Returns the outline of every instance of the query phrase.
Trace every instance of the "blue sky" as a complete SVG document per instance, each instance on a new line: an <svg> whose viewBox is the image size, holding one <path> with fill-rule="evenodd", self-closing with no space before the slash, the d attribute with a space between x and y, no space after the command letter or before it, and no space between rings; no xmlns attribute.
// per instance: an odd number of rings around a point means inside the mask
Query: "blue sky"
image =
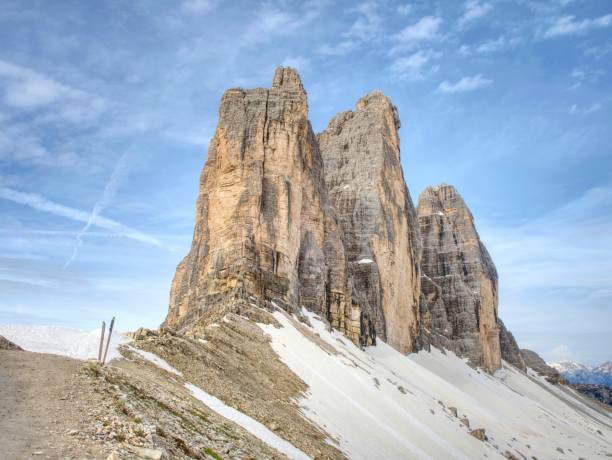
<svg viewBox="0 0 612 460"><path fill-rule="evenodd" d="M0 0L0 323L64 324L88 329L117 314L120 328L155 327L164 319L174 269L190 245L199 175L216 122L220 97L225 88L269 86L276 64L298 67L309 95L310 115L315 130L320 132L335 113L352 108L359 97L374 89L382 89L397 105L401 118L402 162L413 201L427 185L445 182L456 186L468 203L500 273L500 314L523 347L534 348L548 360L573 359L594 364L612 358L612 4L607 0L373 1L360 3L325 0L252 2L203 0L107 2Z"/></svg>

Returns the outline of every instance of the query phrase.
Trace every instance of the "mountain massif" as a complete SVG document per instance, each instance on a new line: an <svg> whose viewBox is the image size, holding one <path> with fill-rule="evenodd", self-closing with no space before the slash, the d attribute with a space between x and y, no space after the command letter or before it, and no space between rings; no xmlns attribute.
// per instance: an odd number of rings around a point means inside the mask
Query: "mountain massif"
<svg viewBox="0 0 612 460"><path fill-rule="evenodd" d="M171 289L170 308L164 326L178 330L186 329L203 317L217 318L247 302L279 306L289 313L300 313L301 307L318 314L357 345L373 345L377 337L404 354L432 345L449 349L490 372L500 368L502 357L524 369L524 363L513 338L498 318L498 281L495 266L478 235L471 212L456 189L447 184L427 188L420 196L416 211L405 181L400 160L399 115L391 100L378 91L359 99L354 110L337 114L322 133L315 135L309 122L307 96L296 70L281 67L276 70L271 89L229 89L222 97L218 124L201 177L192 249L178 267Z"/></svg>
<svg viewBox="0 0 612 460"><path fill-rule="evenodd" d="M141 328L127 335L116 333L107 343L108 363L98 362L100 331L85 332L53 327L0 327L0 387L8 396L0 399L0 441L4 458L69 458L213 460L228 459L480 459L609 458L612 454L612 418L607 408L560 383L559 373L533 352L521 349L498 315L498 276L493 262L477 232L473 216L459 192L448 184L426 188L415 207L404 179L400 157L399 115L390 99L378 91L358 99L355 109L335 115L322 133L315 134L309 121L307 94L295 69L277 68L270 89L230 89L222 96L218 123L201 176L192 246L174 274L167 317L158 331Z"/></svg>

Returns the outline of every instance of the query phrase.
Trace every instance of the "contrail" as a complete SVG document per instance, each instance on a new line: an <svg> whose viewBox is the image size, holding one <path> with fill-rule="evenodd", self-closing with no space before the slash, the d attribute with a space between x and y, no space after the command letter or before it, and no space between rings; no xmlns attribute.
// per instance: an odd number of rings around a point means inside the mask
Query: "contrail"
<svg viewBox="0 0 612 460"><path fill-rule="evenodd" d="M87 221L81 230L76 234L76 241L71 256L69 257L64 265L65 270L75 258L82 243L82 238L87 232L94 222L94 221L107 206L114 197L120 184L120 180L126 175L127 170L126 163L127 153L127 149L117 162L109 180L106 185L101 197L95 204L91 212Z"/></svg>
<svg viewBox="0 0 612 460"><path fill-rule="evenodd" d="M77 209L72 208L49 200L41 196L36 194L20 192L9 188L0 186L0 198L24 205L36 210L67 218L75 221L84 223L108 230L128 238L158 247L163 247L162 243L153 237L124 225L119 222L100 216L99 211L96 215Z"/></svg>

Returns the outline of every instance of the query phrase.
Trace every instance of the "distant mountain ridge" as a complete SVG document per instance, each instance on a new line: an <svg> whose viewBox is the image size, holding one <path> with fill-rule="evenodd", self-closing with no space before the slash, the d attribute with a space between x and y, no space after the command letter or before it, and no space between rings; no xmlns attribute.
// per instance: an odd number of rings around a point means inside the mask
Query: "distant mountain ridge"
<svg viewBox="0 0 612 460"><path fill-rule="evenodd" d="M547 363L552 367L558 371L565 380L572 384L581 384L600 385L612 387L612 361L608 361L598 366L590 366L571 361L563 361L555 363Z"/></svg>

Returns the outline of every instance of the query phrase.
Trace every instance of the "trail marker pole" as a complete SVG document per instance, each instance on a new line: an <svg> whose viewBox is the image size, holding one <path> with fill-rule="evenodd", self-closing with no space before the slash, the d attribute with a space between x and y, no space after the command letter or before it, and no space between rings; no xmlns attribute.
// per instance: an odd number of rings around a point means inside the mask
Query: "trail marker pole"
<svg viewBox="0 0 612 460"><path fill-rule="evenodd" d="M106 323L103 320L102 324L101 335L99 349L98 358L98 362L101 363L102 357L102 353L104 340Z"/></svg>
<svg viewBox="0 0 612 460"><path fill-rule="evenodd" d="M109 329L108 337L103 357L102 362L103 366L105 363L106 359L108 350L110 343L111 338L114 324L115 320L115 317L113 317L110 324Z"/></svg>

